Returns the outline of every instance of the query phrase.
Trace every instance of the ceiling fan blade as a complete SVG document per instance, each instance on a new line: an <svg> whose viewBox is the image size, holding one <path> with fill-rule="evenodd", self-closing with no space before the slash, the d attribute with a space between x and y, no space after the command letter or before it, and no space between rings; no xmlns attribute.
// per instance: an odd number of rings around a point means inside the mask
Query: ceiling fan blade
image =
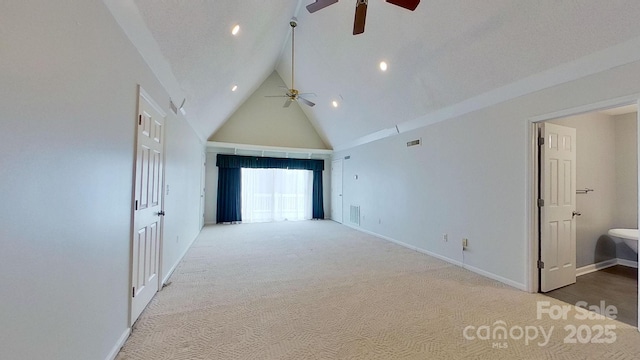
<svg viewBox="0 0 640 360"><path fill-rule="evenodd" d="M387 3L393 4L411 11L414 11L417 7L420 2L420 0L386 0Z"/></svg>
<svg viewBox="0 0 640 360"><path fill-rule="evenodd" d="M365 29L365 25L367 10L367 6L368 0L359 0L356 7L354 23L353 35L355 35L363 33Z"/></svg>
<svg viewBox="0 0 640 360"><path fill-rule="evenodd" d="M312 102L306 99L299 97L297 99L307 105L311 107L315 106L315 103Z"/></svg>
<svg viewBox="0 0 640 360"><path fill-rule="evenodd" d="M313 13L326 7L330 5L334 4L338 2L338 0L316 0L315 2L306 6L306 7L309 12L309 13Z"/></svg>
<svg viewBox="0 0 640 360"><path fill-rule="evenodd" d="M292 104L293 100L291 99L287 99L284 104L283 107L283 108L287 108Z"/></svg>

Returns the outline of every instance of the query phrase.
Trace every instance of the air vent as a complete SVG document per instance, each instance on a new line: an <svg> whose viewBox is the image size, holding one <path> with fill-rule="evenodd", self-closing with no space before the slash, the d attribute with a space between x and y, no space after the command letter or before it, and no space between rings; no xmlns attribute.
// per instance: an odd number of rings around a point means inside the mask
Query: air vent
<svg viewBox="0 0 640 360"><path fill-rule="evenodd" d="M348 156L345 156L344 159L346 160L348 160L352 157Z"/></svg>
<svg viewBox="0 0 640 360"><path fill-rule="evenodd" d="M417 140L413 140L406 143L408 148L409 147L416 146L421 144L421 139L415 139Z"/></svg>
<svg viewBox="0 0 640 360"><path fill-rule="evenodd" d="M350 222L357 225L360 225L360 206L356 206L352 205L350 207Z"/></svg>

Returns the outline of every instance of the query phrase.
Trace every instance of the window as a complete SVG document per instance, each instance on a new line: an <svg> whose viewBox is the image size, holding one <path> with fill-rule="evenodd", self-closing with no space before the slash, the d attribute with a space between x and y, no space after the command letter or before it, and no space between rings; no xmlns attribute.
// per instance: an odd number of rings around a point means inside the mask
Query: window
<svg viewBox="0 0 640 360"><path fill-rule="evenodd" d="M242 219L244 223L257 222L308 220L312 218L312 188L313 172L309 170L265 169L241 168L241 177Z"/></svg>

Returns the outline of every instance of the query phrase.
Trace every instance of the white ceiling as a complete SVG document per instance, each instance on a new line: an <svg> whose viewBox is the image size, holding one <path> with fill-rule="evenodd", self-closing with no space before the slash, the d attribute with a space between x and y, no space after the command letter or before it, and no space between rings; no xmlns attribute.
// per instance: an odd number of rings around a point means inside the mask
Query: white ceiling
<svg viewBox="0 0 640 360"><path fill-rule="evenodd" d="M202 138L209 138L258 87L275 68L289 86L291 77L289 19L297 14L299 25L296 29L296 87L302 92L317 93L315 108L302 107L327 144L335 147L458 104L466 100L611 47L640 37L640 0L482 0L422 0L414 13L379 0L369 1L365 34L352 36L355 0L345 0L310 15L305 8L312 0L220 0L213 1L103 0L111 7L116 2L125 3L129 10L140 15L126 20L143 22L158 46L184 96L189 119ZM389 62L389 70L384 74L377 67L380 60ZM231 36L231 29L236 22L242 27L239 36ZM337 110L331 106L331 100L344 98ZM123 18L114 12L117 20L126 29ZM235 93L230 90L233 84L240 86Z"/></svg>

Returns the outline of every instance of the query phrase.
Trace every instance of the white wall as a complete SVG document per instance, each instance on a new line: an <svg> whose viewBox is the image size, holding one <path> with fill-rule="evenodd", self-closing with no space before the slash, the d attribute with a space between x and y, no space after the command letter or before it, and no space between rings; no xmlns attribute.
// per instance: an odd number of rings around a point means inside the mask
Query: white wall
<svg viewBox="0 0 640 360"><path fill-rule="evenodd" d="M137 87L139 83L170 114L167 94L125 36L101 0L34 1L3 2L0 6L0 30L2 41L2 60L0 64L0 232L0 276L3 286L0 298L0 357L7 360L28 359L101 360L110 355L119 339L127 332L130 266L131 208ZM197 232L197 217L191 221L190 215L198 187L190 195L190 176L199 172L198 161L202 148L184 121L170 115L167 128L167 181L175 191L167 199L166 235L180 234L185 237L178 246L167 248L164 259L169 262L174 261ZM185 213L183 223L175 222L171 214Z"/></svg>
<svg viewBox="0 0 640 360"><path fill-rule="evenodd" d="M327 149L327 146L310 121L295 101L287 108L283 108L286 98L278 98L264 97L271 95L281 95L285 93L285 84L275 70L263 83L210 138L211 141L257 145L317 149Z"/></svg>
<svg viewBox="0 0 640 360"><path fill-rule="evenodd" d="M638 224L638 187L637 176L638 172L637 133L637 112L613 117L616 125L616 141L615 145L616 157L616 185L617 191L614 221L614 226L621 228L637 228Z"/></svg>
<svg viewBox="0 0 640 360"><path fill-rule="evenodd" d="M166 153L166 172L165 183L169 191L165 187L165 211L163 261L163 280L166 280L200 232L200 195L202 164L201 164L204 147L190 125L182 118L177 118L170 112L171 116L167 125L167 133L168 133Z"/></svg>
<svg viewBox="0 0 640 360"><path fill-rule="evenodd" d="M576 129L577 164L576 169L576 189L590 188L595 190L589 193L576 195L576 208L582 215L576 218L576 259L577 267L581 267L599 262L616 258L615 243L608 237L602 238L613 225L615 217L616 189L616 124L612 117L601 113L594 112L551 121L556 124Z"/></svg>
<svg viewBox="0 0 640 360"><path fill-rule="evenodd" d="M531 118L619 97L640 93L640 62L636 62L540 91L439 123L335 153L335 158L351 155L344 163L344 213L348 214L349 204L362 205L362 228L450 259L510 284L525 289L531 264L526 261L529 243L531 215L529 186L532 180L530 172ZM407 148L405 142L422 136L423 146ZM460 242L463 237L469 238L469 249L463 253ZM449 243L442 240L442 233L449 234Z"/></svg>
<svg viewBox="0 0 640 360"><path fill-rule="evenodd" d="M616 199L614 209L614 221L611 227L618 228L638 228L638 173L637 112L613 117L616 125L616 142L615 146L616 156ZM638 258L636 253L623 243L617 244L617 257L628 260L637 261Z"/></svg>

